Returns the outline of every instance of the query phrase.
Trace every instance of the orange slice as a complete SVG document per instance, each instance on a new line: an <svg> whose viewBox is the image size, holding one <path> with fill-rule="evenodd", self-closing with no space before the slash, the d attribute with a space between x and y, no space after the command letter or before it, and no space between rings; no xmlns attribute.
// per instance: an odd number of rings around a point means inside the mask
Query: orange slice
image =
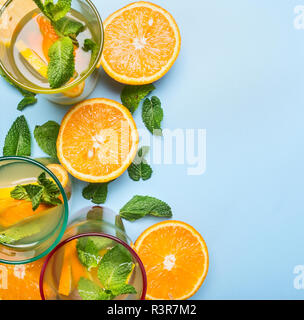
<svg viewBox="0 0 304 320"><path fill-rule="evenodd" d="M49 170L53 172L58 179L64 189L68 184L69 182L69 178L68 173L61 165L57 164L51 164L47 165L47 167Z"/></svg>
<svg viewBox="0 0 304 320"><path fill-rule="evenodd" d="M83 93L85 86L85 81L84 81L70 89L63 92L63 96L64 95L70 98L74 98L78 97Z"/></svg>
<svg viewBox="0 0 304 320"><path fill-rule="evenodd" d="M140 1L128 5L112 14L106 19L104 24L105 32L105 37L103 54L100 63L109 76L122 83L136 85L151 83L163 77L169 70L176 60L180 51L181 43L180 33L177 25L171 14L164 9L154 4L148 2Z"/></svg>
<svg viewBox="0 0 304 320"><path fill-rule="evenodd" d="M80 262L78 258L76 246L78 241L73 240L64 246L64 251L63 264L60 277L59 286L58 292L63 295L69 296L73 288L76 287L81 277L85 277L87 273L85 268Z"/></svg>
<svg viewBox="0 0 304 320"><path fill-rule="evenodd" d="M195 294L202 284L206 277L208 270L209 262L207 246L201 235L192 227L184 222L176 221L165 221L152 226L142 233L135 243L135 248L146 269L148 285L146 298L152 300L184 300L189 298Z"/></svg>
<svg viewBox="0 0 304 320"><path fill-rule="evenodd" d="M67 113L61 124L57 142L57 149L58 157L61 163L70 174L81 180L89 182L107 182L113 180L122 174L129 166L134 159L137 151L138 141L138 133L135 123L129 110L119 103L112 100L101 98L97 98L84 101L78 104Z"/></svg>
<svg viewBox="0 0 304 320"><path fill-rule="evenodd" d="M32 263L21 265L14 265L0 264L0 300L41 300L39 288L39 280L41 269L45 259L44 258L39 260ZM47 293L51 291L51 287L46 286Z"/></svg>

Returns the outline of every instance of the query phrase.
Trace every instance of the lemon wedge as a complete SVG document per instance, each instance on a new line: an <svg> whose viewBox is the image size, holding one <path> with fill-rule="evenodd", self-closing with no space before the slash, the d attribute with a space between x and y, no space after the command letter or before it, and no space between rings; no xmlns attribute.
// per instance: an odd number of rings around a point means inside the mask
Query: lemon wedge
<svg viewBox="0 0 304 320"><path fill-rule="evenodd" d="M25 43L21 40L20 39L17 43L16 41L16 47L25 60L34 68L34 70L38 72L42 77L47 78L47 72L48 66L40 56L35 52L31 49L27 47Z"/></svg>

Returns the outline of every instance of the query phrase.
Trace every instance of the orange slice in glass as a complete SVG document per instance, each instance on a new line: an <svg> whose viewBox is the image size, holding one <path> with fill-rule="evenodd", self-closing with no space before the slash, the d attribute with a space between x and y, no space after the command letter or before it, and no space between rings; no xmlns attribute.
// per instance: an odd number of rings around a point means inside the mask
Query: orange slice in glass
<svg viewBox="0 0 304 320"><path fill-rule="evenodd" d="M73 176L81 180L89 182L107 182L115 179L123 173L129 166L134 159L136 154L138 143L138 133L135 123L129 110L119 103L112 100L101 98L97 98L84 101L78 104L69 111L62 121L57 141L57 152L59 160L65 169Z"/></svg>
<svg viewBox="0 0 304 320"><path fill-rule="evenodd" d="M135 248L145 267L148 284L146 298L150 300L184 300L189 298L195 294L202 284L206 277L208 270L209 262L207 246L201 235L191 226L183 222L170 220L156 224L145 230L135 242Z"/></svg>
<svg viewBox="0 0 304 320"><path fill-rule="evenodd" d="M180 51L181 43L180 33L177 25L171 14L164 9L154 4L148 2L140 1L131 4L115 12L106 19L104 24L105 32L105 37L103 54L100 63L109 76L122 83L136 85L151 83L159 79L167 73L174 63L177 58Z"/></svg>

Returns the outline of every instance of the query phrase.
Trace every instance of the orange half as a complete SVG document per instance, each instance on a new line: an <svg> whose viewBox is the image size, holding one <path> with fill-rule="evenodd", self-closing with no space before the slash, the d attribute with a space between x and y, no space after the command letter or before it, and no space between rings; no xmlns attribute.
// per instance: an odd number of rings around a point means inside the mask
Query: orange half
<svg viewBox="0 0 304 320"><path fill-rule="evenodd" d="M122 83L134 85L140 85L154 82L159 79L167 73L176 60L180 51L181 43L180 33L177 25L172 15L161 7L149 2L140 1L128 5L121 9L115 12L106 19L104 24L105 32L105 36L103 54L100 63L109 76Z"/></svg>
<svg viewBox="0 0 304 320"><path fill-rule="evenodd" d="M107 182L115 179L123 173L129 166L134 159L137 151L138 143L138 132L135 123L129 110L119 103L112 100L101 98L97 98L84 101L78 104L67 113L62 122L59 133L57 143L57 149L58 157L61 163L70 174L81 180L94 183L101 182Z"/></svg>
<svg viewBox="0 0 304 320"><path fill-rule="evenodd" d="M177 221L165 221L152 226L142 233L135 243L135 248L145 267L148 284L146 298L150 300L184 300L189 298L195 294L205 280L208 270L209 262L207 246L201 235L191 226L183 222Z"/></svg>

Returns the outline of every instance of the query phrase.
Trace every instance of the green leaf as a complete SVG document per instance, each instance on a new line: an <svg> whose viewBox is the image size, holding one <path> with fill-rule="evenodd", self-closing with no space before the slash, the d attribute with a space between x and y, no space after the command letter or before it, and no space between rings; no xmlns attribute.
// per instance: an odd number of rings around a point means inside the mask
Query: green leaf
<svg viewBox="0 0 304 320"><path fill-rule="evenodd" d="M45 3L44 7L44 11L40 9L43 13L47 13L47 14L53 21L57 21L62 18L69 12L71 8L71 4L72 0L58 0L56 4L52 3L54 2L49 0ZM38 5L36 1L34 0L36 3Z"/></svg>
<svg viewBox="0 0 304 320"><path fill-rule="evenodd" d="M140 101L144 99L147 95L155 89L154 85L152 84L148 84L146 85L141 85L143 86L135 85L137 86L126 85L123 89L121 95L121 100L124 106L128 108L131 113L134 113L137 108L138 108Z"/></svg>
<svg viewBox="0 0 304 320"><path fill-rule="evenodd" d="M129 275L132 271L134 265L133 263L131 254L123 247L121 245L117 245L109 250L103 257L99 265L98 270L98 277L102 284L106 290L114 290L114 292L118 292L118 288L124 286L126 283Z"/></svg>
<svg viewBox="0 0 304 320"><path fill-rule="evenodd" d="M91 39L85 39L84 42L83 47L82 49L86 52L91 51L90 66L92 66L96 59L98 52L98 47L96 43Z"/></svg>
<svg viewBox="0 0 304 320"><path fill-rule="evenodd" d="M130 221L134 221L143 217L147 215L150 215L158 217L172 217L172 211L169 205L162 201L156 198L147 196L143 196L135 195L120 211L120 216L125 219Z"/></svg>
<svg viewBox="0 0 304 320"><path fill-rule="evenodd" d="M136 294L137 292L133 286L128 284L123 284L112 288L111 292L112 292L114 296L117 296L125 294Z"/></svg>
<svg viewBox="0 0 304 320"><path fill-rule="evenodd" d="M64 17L59 20L53 23L54 28L55 28L58 33L63 35L64 36L69 36L73 38L76 38L80 32L84 31L85 27L82 23L73 19L66 17Z"/></svg>
<svg viewBox="0 0 304 320"><path fill-rule="evenodd" d="M29 128L26 120L24 116L19 116L15 121L11 127L5 139L5 144L3 150L3 156L31 156L31 136Z"/></svg>
<svg viewBox="0 0 304 320"><path fill-rule="evenodd" d="M39 206L41 202L42 195L44 190L43 187L42 187L38 185L34 185L28 184L30 185L26 185L22 186L26 192L28 197L31 200L32 204L32 208L34 212Z"/></svg>
<svg viewBox="0 0 304 320"><path fill-rule="evenodd" d="M59 131L60 127L60 125L54 121L49 121L47 122L41 126L37 125L35 128L34 132L34 136L39 146L43 151L54 159L57 159L57 149L56 144Z"/></svg>
<svg viewBox="0 0 304 320"><path fill-rule="evenodd" d="M41 202L45 204L52 205L58 205L62 203L62 201L57 197L59 197L61 193L57 185L51 180L46 178L46 174L44 171L38 178L38 182L43 188L43 193L41 198Z"/></svg>
<svg viewBox="0 0 304 320"><path fill-rule="evenodd" d="M30 200L30 199L26 191L23 186L19 185L18 185L10 192L10 196L14 199L19 200Z"/></svg>
<svg viewBox="0 0 304 320"><path fill-rule="evenodd" d="M145 159L144 160L145 155L149 152L149 147L145 146L139 149L135 158L133 162L129 167L128 169L128 173L130 178L135 181L139 181L140 179L147 180L151 178L153 171L149 164L148 165Z"/></svg>
<svg viewBox="0 0 304 320"><path fill-rule="evenodd" d="M92 200L93 203L98 204L102 204L106 202L108 190L108 183L90 183L90 184L86 186L83 190L82 194L84 198L88 200Z"/></svg>
<svg viewBox="0 0 304 320"><path fill-rule="evenodd" d="M50 84L51 88L55 89L60 87L70 80L74 73L75 67L74 56L73 51L74 53L74 48L72 40L68 37L63 37L58 40L50 47L49 51L49 55L50 61L48 65L48 80Z"/></svg>
<svg viewBox="0 0 304 320"><path fill-rule="evenodd" d="M83 300L110 300L113 298L112 294L106 291L100 287L92 281L88 279L81 277L78 283L77 289L79 294Z"/></svg>
<svg viewBox="0 0 304 320"><path fill-rule="evenodd" d="M34 96L27 96L23 98L19 103L17 107L17 110L22 111L28 106L35 104L37 102L37 98Z"/></svg>
<svg viewBox="0 0 304 320"><path fill-rule="evenodd" d="M76 245L78 256L78 257L81 263L89 270L98 266L99 262L101 259L99 252L99 248L91 237L81 237L77 242L77 247Z"/></svg>
<svg viewBox="0 0 304 320"><path fill-rule="evenodd" d="M161 135L161 123L163 119L163 110L161 107L161 103L158 97L153 96L150 101L148 98L144 101L143 105L142 114L142 119L146 127L152 134L157 135Z"/></svg>

